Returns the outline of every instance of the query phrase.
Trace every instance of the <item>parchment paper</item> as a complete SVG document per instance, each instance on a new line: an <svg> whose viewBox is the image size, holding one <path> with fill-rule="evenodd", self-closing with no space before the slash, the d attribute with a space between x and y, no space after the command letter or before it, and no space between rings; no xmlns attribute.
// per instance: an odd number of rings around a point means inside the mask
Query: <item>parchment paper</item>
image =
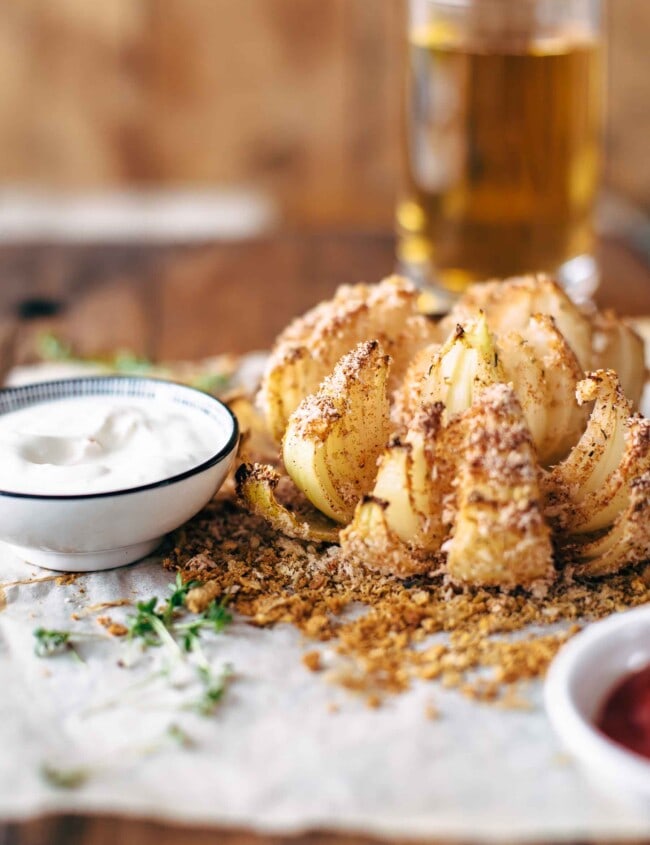
<svg viewBox="0 0 650 845"><path fill-rule="evenodd" d="M160 648L142 654L134 644L91 639L77 647L84 664L67 654L43 660L35 656L33 630L39 626L102 633L89 608L98 603L164 596L171 577L155 558L113 571L87 575L66 586L49 579L3 587L0 601L0 697L0 817L25 818L47 811L118 813L287 833L320 827L390 836L498 840L640 838L650 834L649 814L596 791L559 745L544 714L540 683L530 686L531 711L513 711L472 703L456 693L422 682L373 711L353 695L328 684L323 675L308 672L300 656L312 647L289 625L262 631L238 618L222 635L206 635L204 649L215 671L230 662L236 674L219 708L208 718L185 708L200 692L194 669L181 664L167 677L150 678L170 661ZM0 548L1 584L51 576ZM57 788L42 775L44 765L62 773L83 768L88 778L74 789ZM192 747L182 747L168 735L171 724L180 728ZM103 611L118 622L133 610L121 606ZM426 718L430 703L441 712L438 720ZM325 647L325 665L334 659ZM83 618L71 623L73 611Z"/></svg>

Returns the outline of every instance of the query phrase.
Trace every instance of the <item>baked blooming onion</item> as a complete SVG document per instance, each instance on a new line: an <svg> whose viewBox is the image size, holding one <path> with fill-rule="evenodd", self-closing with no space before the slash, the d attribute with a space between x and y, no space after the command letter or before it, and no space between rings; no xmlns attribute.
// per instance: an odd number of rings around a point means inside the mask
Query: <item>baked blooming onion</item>
<svg viewBox="0 0 650 845"><path fill-rule="evenodd" d="M277 442L281 441L290 417L304 398L316 391L325 377L331 373L339 360L361 342L377 339L392 360L391 377L394 386L398 384L406 367L417 350L437 337L437 327L418 311L418 292L408 282L398 277L391 277L376 285L344 286L338 289L333 299L322 303L290 324L278 337L269 359L261 389L261 402L268 429Z"/></svg>
<svg viewBox="0 0 650 845"><path fill-rule="evenodd" d="M378 284L347 287L294 322L278 337L264 376L258 401L269 433L281 446L277 465L243 462L236 475L239 500L285 535L308 542L337 543L349 564L402 578L436 572L459 584L543 590L565 565L581 576L602 576L650 559L650 423L636 412L645 380L642 342L626 323L610 312L581 311L551 278L539 276L473 285L445 318L437 323L418 311L418 290L397 276Z"/></svg>

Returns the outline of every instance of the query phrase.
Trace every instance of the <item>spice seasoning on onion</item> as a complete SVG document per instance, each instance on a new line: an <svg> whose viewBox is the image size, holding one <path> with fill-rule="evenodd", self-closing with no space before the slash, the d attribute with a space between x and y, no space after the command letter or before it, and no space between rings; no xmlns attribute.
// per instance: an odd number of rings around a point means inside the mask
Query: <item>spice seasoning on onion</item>
<svg viewBox="0 0 650 845"><path fill-rule="evenodd" d="M329 643L334 656L323 673L330 681L361 694L374 705L386 695L403 692L417 681L435 681L478 701L516 707L528 706L519 689L522 683L541 677L561 645L580 629L581 623L650 601L650 583L644 569L632 569L603 581L574 581L568 568L546 594L537 596L518 590L508 593L486 588L461 589L446 582L443 575L424 575L406 581L361 571L349 563L339 547L293 540L272 529L266 522L242 509L229 495L222 495L170 539L164 555L164 567L180 572L183 578L200 580L205 586L196 588L197 612L199 595L229 595L229 607L262 628L285 622L294 625L309 640ZM360 604L364 607L362 613L345 613Z"/></svg>

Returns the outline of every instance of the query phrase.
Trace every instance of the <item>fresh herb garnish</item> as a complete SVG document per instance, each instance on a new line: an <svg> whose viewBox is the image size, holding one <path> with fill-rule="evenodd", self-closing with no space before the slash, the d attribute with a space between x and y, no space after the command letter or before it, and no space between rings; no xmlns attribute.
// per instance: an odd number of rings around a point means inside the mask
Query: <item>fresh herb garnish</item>
<svg viewBox="0 0 650 845"><path fill-rule="evenodd" d="M55 362L60 361L72 360L74 357L71 346L50 332L45 332L38 336L37 342L38 354L43 360Z"/></svg>
<svg viewBox="0 0 650 845"><path fill-rule="evenodd" d="M160 646L161 642L155 622L161 622L156 613L156 609L158 601L157 597L153 597L147 601L139 601L136 605L136 614L130 617L130 623L128 626L128 635L129 639L141 639L145 646Z"/></svg>
<svg viewBox="0 0 650 845"><path fill-rule="evenodd" d="M71 648L70 638L72 632L61 630L48 630L41 627L33 631L36 642L34 648L35 654L39 657L50 657L65 652Z"/></svg>
<svg viewBox="0 0 650 845"><path fill-rule="evenodd" d="M130 639L140 639L145 647L166 644L178 648L174 635L179 635L183 651L188 652L196 650L202 629L208 628L220 634L232 620L232 615L227 609L227 595L219 601L213 600L203 613L189 622L176 622L177 611L184 607L188 592L201 584L195 580L184 582L178 573L175 582L170 585L171 593L165 604L159 607L158 598L153 597L147 601L138 602L136 606L137 614L131 617L128 635Z"/></svg>
<svg viewBox="0 0 650 845"><path fill-rule="evenodd" d="M166 734L168 738L172 740L180 746L186 748L190 748L195 746L195 742L191 736L181 727L175 723L171 723L167 729Z"/></svg>
<svg viewBox="0 0 650 845"><path fill-rule="evenodd" d="M216 599L212 601L202 615L203 620L217 633L221 633L233 619L232 615L227 608L228 596L224 596L218 603Z"/></svg>
<svg viewBox="0 0 650 845"><path fill-rule="evenodd" d="M201 373L191 380L191 386L206 393L213 394L223 391L229 386L231 380L230 376L224 373Z"/></svg>
<svg viewBox="0 0 650 845"><path fill-rule="evenodd" d="M228 596L224 596L219 602L215 598L202 613L193 622L174 624L174 631L180 633L184 650L188 652L196 650L198 646L201 630L205 628L212 630L216 633L221 633L232 621L232 615L227 609Z"/></svg>
<svg viewBox="0 0 650 845"><path fill-rule="evenodd" d="M180 648L171 634L172 626L165 623L164 611L157 611L158 598L153 596L150 600L138 602L136 606L136 615L131 617L131 621L128 627L128 638L131 640L139 638L145 647L156 647L164 645L168 646L173 653L180 653Z"/></svg>
<svg viewBox="0 0 650 845"><path fill-rule="evenodd" d="M184 583L181 576L178 572L174 583L169 585L171 592L161 618L165 625L169 626L173 620L176 609L183 607L188 593L193 588L200 586L200 582L196 580L190 580Z"/></svg>
<svg viewBox="0 0 650 845"><path fill-rule="evenodd" d="M208 667L204 666L199 667L199 674L204 687L201 696L194 702L193 709L202 715L207 716L212 715L221 701L234 674L232 666L226 664L218 676L214 676Z"/></svg>
<svg viewBox="0 0 650 845"><path fill-rule="evenodd" d="M97 356L80 356L75 353L71 345L51 332L44 332L37 338L37 350L40 358L46 361L55 362L67 361L94 364L102 366L123 374L139 375L150 373L156 366L146 358L137 355L129 350L118 350L114 355L105 357Z"/></svg>
<svg viewBox="0 0 650 845"><path fill-rule="evenodd" d="M41 766L40 773L44 780L51 786L62 789L75 789L80 787L86 783L90 775L89 770L81 767L75 768L62 768L53 766L45 763Z"/></svg>
<svg viewBox="0 0 650 845"><path fill-rule="evenodd" d="M233 672L231 666L226 666L219 675L215 675L200 645L201 632L205 630L220 634L232 621L232 615L227 606L229 596L213 599L202 613L183 618L187 612L186 603L188 593L201 583L193 579L184 583L179 573L174 582L169 585L170 594L167 600L161 604L156 596L136 603L136 611L128 620L128 639L138 640L143 648L166 646L175 661L190 653L202 687L200 697L189 706L206 716L213 713L224 694ZM36 640L35 652L40 658L71 651L77 659L81 659L72 645L72 631L38 628L33 632Z"/></svg>
<svg viewBox="0 0 650 845"><path fill-rule="evenodd" d="M154 365L151 361L128 350L118 350L111 360L110 358L107 363L119 373L135 375L140 374L148 374L154 369Z"/></svg>
<svg viewBox="0 0 650 845"><path fill-rule="evenodd" d="M113 355L101 356L82 356L75 353L71 345L51 332L44 332L37 337L37 353L42 360L52 362L61 362L65 361L92 364L126 375L143 375L156 374L169 375L168 369L157 365L149 359L139 355L128 349L117 350ZM227 389L231 382L231 375L223 372L204 372L188 378L189 385L210 394L217 394Z"/></svg>
<svg viewBox="0 0 650 845"><path fill-rule="evenodd" d="M198 644L203 623L202 618L191 622L176 626L176 629L180 634L182 646L184 651L189 653L198 649Z"/></svg>
<svg viewBox="0 0 650 845"><path fill-rule="evenodd" d="M33 633L35 640L34 651L37 656L41 658L49 658L67 652L71 653L76 660L81 663L85 663L75 648L71 640L72 636L72 632L64 630L56 630L39 627Z"/></svg>

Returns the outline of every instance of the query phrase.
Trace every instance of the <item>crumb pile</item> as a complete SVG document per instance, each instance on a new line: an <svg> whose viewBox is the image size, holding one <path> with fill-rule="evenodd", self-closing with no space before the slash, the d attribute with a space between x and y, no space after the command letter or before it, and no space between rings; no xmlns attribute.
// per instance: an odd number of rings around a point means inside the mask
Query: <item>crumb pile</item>
<svg viewBox="0 0 650 845"><path fill-rule="evenodd" d="M192 611L199 612L216 596L230 595L230 606L256 626L292 623L310 640L328 642L336 659L325 659L311 647L302 660L310 671L327 670L328 679L365 696L369 706L377 706L385 695L402 692L416 680L436 681L478 700L498 702L506 706L526 706L519 693L520 683L542 676L560 646L586 622L650 601L650 570L631 570L603 581L574 581L568 569L545 595L537 596L518 591L508 594L489 589L458 590L435 572L406 581L360 572L349 564L338 546L316 545L290 539L274 531L266 522L239 507L232 497L224 494L171 537L163 564L170 570L180 571L184 579L197 579L204 583L188 593L187 604Z"/></svg>

